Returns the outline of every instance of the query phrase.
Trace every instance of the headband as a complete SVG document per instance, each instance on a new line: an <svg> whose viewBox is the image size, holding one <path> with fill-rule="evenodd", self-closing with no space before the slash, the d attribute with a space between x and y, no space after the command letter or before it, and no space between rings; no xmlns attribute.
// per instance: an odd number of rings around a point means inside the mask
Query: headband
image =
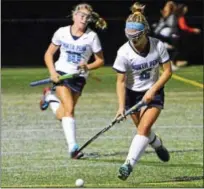
<svg viewBox="0 0 204 189"><path fill-rule="evenodd" d="M126 22L126 27L124 28L128 29L132 29L141 31L145 29L145 28L144 24L136 22Z"/></svg>

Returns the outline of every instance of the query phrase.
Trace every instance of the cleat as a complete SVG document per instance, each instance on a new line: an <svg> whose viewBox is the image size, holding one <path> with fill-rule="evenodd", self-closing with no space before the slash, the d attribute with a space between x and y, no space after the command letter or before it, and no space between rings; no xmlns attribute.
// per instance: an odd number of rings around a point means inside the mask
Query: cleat
<svg viewBox="0 0 204 189"><path fill-rule="evenodd" d="M170 156L168 151L162 144L161 146L155 149L155 151L160 160L164 162L168 162L170 158Z"/></svg>
<svg viewBox="0 0 204 189"><path fill-rule="evenodd" d="M163 145L163 143L160 137L156 136L160 139L161 143L161 146L155 149L155 151L160 160L164 162L168 162L170 158L170 156L168 151Z"/></svg>
<svg viewBox="0 0 204 189"><path fill-rule="evenodd" d="M118 178L122 180L126 180L129 176L132 171L132 167L128 162L127 164L123 164L119 169L119 173Z"/></svg>
<svg viewBox="0 0 204 189"><path fill-rule="evenodd" d="M75 145L70 153L70 158L75 159L79 159L84 156L84 153L82 152L78 152L79 147L78 144L75 144Z"/></svg>
<svg viewBox="0 0 204 189"><path fill-rule="evenodd" d="M51 90L51 89L47 87L48 88L44 88L43 90L43 94L42 98L40 102L40 108L42 111L46 110L49 106L49 102L48 102L45 100L46 96L47 93L52 91Z"/></svg>

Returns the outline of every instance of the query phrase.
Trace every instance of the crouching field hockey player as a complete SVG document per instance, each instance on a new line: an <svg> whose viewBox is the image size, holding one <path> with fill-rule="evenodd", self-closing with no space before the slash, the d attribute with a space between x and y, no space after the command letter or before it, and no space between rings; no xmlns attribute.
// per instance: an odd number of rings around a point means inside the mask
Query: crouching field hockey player
<svg viewBox="0 0 204 189"><path fill-rule="evenodd" d="M148 36L149 25L143 13L144 6L136 2L131 8L132 14L126 19L125 33L129 41L119 48L113 67L117 72L117 79L116 88L119 106L116 116L124 116L125 109L128 109L137 103L142 100L146 105L139 110L131 114L131 117L137 129L137 133L134 137L130 146L128 155L123 165L119 169L119 173L118 177L122 180L126 180L149 144L153 148L160 159L165 162L169 161L170 157L168 151L164 146L161 139L156 135L151 128L157 119L164 105L164 86L171 77L172 74L171 65L167 51L163 43L159 40ZM163 70L161 77L159 73L160 65L162 66Z"/></svg>
<svg viewBox="0 0 204 189"><path fill-rule="evenodd" d="M76 6L72 13L73 24L65 27L61 27L55 32L53 36L52 41L47 50L44 57L46 65L50 74L50 77L54 84L54 88L56 89L56 96L54 91L49 88L45 88L43 92L43 96L40 105L41 110L46 110L49 106L55 115L57 119L61 120L61 122L64 132L66 140L68 144L68 151L71 158L80 159L83 155L83 153L77 153L79 146L76 140L76 125L74 116L74 112L77 101L80 96L85 85L88 75L88 71L101 67L104 63L104 59L101 44L97 34L88 27L89 23L94 23L96 27L101 29L105 29L107 25L104 19L100 18L98 14L94 12L90 5L85 3L81 3ZM78 77L64 80L59 82L59 75L79 73L78 72L80 68L86 71L82 73ZM60 48L60 53L59 58L54 64L54 55ZM92 54L94 54L94 62L87 64Z"/></svg>

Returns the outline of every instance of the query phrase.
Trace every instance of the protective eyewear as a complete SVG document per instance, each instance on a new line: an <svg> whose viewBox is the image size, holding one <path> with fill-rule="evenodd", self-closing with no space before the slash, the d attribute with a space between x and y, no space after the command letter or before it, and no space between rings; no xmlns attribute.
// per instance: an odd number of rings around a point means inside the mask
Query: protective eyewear
<svg viewBox="0 0 204 189"><path fill-rule="evenodd" d="M87 14L83 12L79 11L77 11L77 13L81 18L85 18L87 22L91 22L92 20L92 15L91 14Z"/></svg>
<svg viewBox="0 0 204 189"><path fill-rule="evenodd" d="M135 22L127 22L125 27L125 31L126 37L130 40L137 40L141 38L144 35L145 31L144 33L145 29L145 25L141 23Z"/></svg>

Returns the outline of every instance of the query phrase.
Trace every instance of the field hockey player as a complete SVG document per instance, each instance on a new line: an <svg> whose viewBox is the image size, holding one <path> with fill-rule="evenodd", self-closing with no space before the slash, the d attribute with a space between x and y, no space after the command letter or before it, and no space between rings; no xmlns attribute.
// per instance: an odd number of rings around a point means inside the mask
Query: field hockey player
<svg viewBox="0 0 204 189"><path fill-rule="evenodd" d="M138 111L134 112L131 116L134 123L137 129L137 133L134 137L130 146L128 155L123 165L119 169L119 173L118 177L123 180L126 180L149 144L153 148L160 159L165 162L169 161L170 158L169 153L163 144L161 139L155 134L151 128L157 119L164 105L164 86L171 77L172 73L171 66L171 62L169 58L169 55L163 43L159 40L148 36L149 28L148 22L143 14L144 8L145 6L137 2L131 7L132 13L126 20L125 33L128 40L126 43L119 48L113 67L117 72L117 84L116 84L118 100L118 110L116 117L123 115L126 109L128 109L133 105L142 100L148 105L143 107ZM163 69L163 73L159 76L160 64Z"/></svg>
<svg viewBox="0 0 204 189"><path fill-rule="evenodd" d="M86 83L89 71L100 67L104 65L104 60L103 53L100 41L98 37L97 33L90 29L89 24L94 23L96 27L101 29L105 29L107 25L104 19L101 18L97 13L93 12L92 7L88 4L83 3L77 5L72 12L73 24L65 27L60 27L54 34L52 41L47 50L44 57L46 65L49 71L51 79L55 83L54 86L56 89L56 94L49 88L45 88L43 92L43 96L40 105L41 110L46 110L49 105L57 119L61 121L65 136L68 146L68 151L71 158L80 159L83 155L83 153L76 153L79 148L76 138L76 126L74 112L77 101L81 94ZM85 71L77 77L72 79L66 79L60 82L59 81L59 75L79 73L79 69ZM54 55L60 48L60 52L59 59L54 63L53 59ZM87 64L92 54L94 55L94 62Z"/></svg>

